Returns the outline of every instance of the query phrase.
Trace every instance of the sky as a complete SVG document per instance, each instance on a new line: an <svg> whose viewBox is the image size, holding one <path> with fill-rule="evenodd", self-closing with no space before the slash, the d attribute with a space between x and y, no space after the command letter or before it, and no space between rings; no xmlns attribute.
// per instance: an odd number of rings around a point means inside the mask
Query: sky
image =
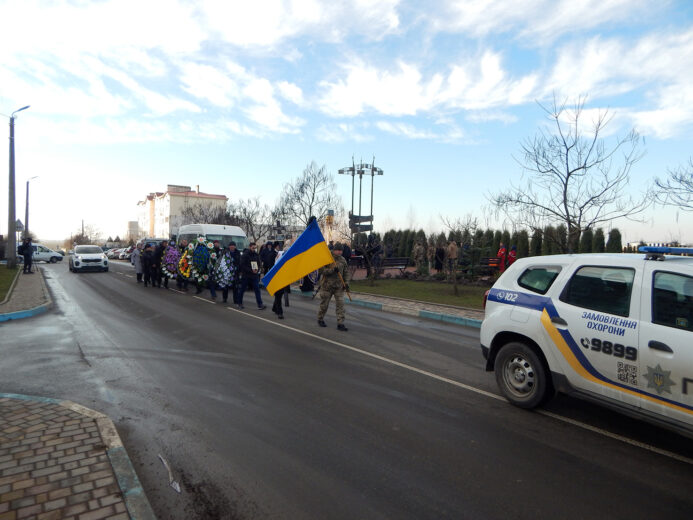
<svg viewBox="0 0 693 520"><path fill-rule="evenodd" d="M24 221L26 182L30 180L30 229L41 240L65 239L85 221L106 236L125 235L127 221L136 219L138 201L169 184L198 185L203 192L227 195L231 200L260 196L266 204L276 204L284 184L298 177L312 160L334 174L345 208L351 207L351 178L336 172L354 161L374 162L385 174L374 179L374 224L378 230L415 227L431 232L443 229L443 219L477 217L481 226L512 229L514 222L489 210L489 198L498 191L528 179L520 163L522 143L548 124L543 108L555 98L573 100L585 95L587 117L607 110L612 118L605 132L606 144L634 129L641 135L643 158L633 167L625 196L643 194L654 178L687 163L691 157L693 121L693 2L686 0L442 0L260 1L90 0L70 1L0 0L0 114L8 123L11 112L30 104L15 120L16 216ZM693 243L693 213L652 205L639 222L616 220L625 241ZM8 176L0 174L0 234L7 231ZM370 178L363 180L363 214L370 208ZM2 147L0 161L8 165L8 148Z"/></svg>

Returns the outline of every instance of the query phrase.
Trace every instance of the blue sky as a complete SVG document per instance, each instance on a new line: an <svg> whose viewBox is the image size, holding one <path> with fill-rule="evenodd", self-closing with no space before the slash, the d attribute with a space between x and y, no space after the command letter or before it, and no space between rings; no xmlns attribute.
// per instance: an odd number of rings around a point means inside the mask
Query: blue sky
<svg viewBox="0 0 693 520"><path fill-rule="evenodd" d="M625 134L634 126L644 138L644 158L634 167L628 194L639 195L655 177L689 161L693 117L693 3L687 1L595 0L401 1L393 0L336 2L308 1L110 1L0 1L0 49L0 113L4 116L29 104L16 120L17 214L23 221L25 181L31 176L31 229L41 239L62 239L80 226L81 218L107 235L123 234L128 220L135 219L137 200L170 184L200 185L201 191L226 194L232 199L260 196L270 205L278 199L283 184L298 176L311 160L335 173L355 159L374 160L385 173L375 184L376 229L419 227L432 232L442 228L441 217L477 216L483 226L513 228L511 222L488 212L488 196L511 182L521 183L523 171L516 161L521 143L547 121L537 103L587 94L587 115L608 108L613 116L606 139ZM693 241L693 215L658 206L644 214L645 222L615 221L627 241ZM350 207L351 179L338 175L336 179L345 207ZM0 230L7 229L7 196L0 198ZM364 204L369 207L370 182L364 184ZM7 194L7 175L0 175L0 189ZM7 165L7 147L2 148L0 158Z"/></svg>

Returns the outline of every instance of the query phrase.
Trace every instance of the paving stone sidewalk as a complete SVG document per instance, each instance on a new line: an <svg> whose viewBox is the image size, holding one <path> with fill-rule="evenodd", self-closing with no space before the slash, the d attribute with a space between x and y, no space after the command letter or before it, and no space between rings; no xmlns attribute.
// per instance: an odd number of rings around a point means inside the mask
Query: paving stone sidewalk
<svg viewBox="0 0 693 520"><path fill-rule="evenodd" d="M0 393L0 520L36 519L95 520L99 519L126 520L133 518L155 518L130 465L124 472L121 467L122 447L112 422L103 415L70 402Z"/></svg>

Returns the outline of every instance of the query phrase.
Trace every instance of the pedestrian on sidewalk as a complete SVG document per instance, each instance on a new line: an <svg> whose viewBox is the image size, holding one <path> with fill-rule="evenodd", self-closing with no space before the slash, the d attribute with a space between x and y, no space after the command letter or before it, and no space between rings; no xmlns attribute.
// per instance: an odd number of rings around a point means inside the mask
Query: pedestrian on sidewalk
<svg viewBox="0 0 693 520"><path fill-rule="evenodd" d="M349 271L346 262L342 256L343 247L341 243L337 242L334 246L332 252L334 263L321 267L319 271L320 277L320 286L319 295L321 300L317 318L318 326L325 327L324 317L328 309L330 300L334 296L336 304L336 313L338 325L337 329L343 331L348 330L344 324L345 318L344 291L348 289Z"/></svg>
<svg viewBox="0 0 693 520"><path fill-rule="evenodd" d="M137 283L142 283L143 272L142 265L142 248L143 244L137 244L131 255L131 263L134 267L136 273Z"/></svg>
<svg viewBox="0 0 693 520"><path fill-rule="evenodd" d="M257 250L257 244L253 242L244 250L241 259L241 267L242 285L239 294L239 300L238 307L243 310L243 299L244 293L249 286L253 287L259 311L267 307L263 304L259 284L259 280L261 264L261 260Z"/></svg>
<svg viewBox="0 0 693 520"><path fill-rule="evenodd" d="M23 273L28 274L32 274L33 256L33 245L30 237L26 237L23 242L18 249L19 254L21 254L23 258Z"/></svg>

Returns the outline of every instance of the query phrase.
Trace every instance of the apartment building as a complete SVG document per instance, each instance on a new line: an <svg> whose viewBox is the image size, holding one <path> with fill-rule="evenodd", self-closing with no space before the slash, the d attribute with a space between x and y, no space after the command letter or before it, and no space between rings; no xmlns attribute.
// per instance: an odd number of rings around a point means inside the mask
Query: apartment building
<svg viewBox="0 0 693 520"><path fill-rule="evenodd" d="M178 227L189 222L184 222L183 212L186 207L195 207L199 206L206 209L226 208L229 199L224 195L201 193L197 184L195 191L190 186L168 185L165 192L153 192L146 196L144 200L138 202L138 227L140 236L159 237L169 237L177 232Z"/></svg>

